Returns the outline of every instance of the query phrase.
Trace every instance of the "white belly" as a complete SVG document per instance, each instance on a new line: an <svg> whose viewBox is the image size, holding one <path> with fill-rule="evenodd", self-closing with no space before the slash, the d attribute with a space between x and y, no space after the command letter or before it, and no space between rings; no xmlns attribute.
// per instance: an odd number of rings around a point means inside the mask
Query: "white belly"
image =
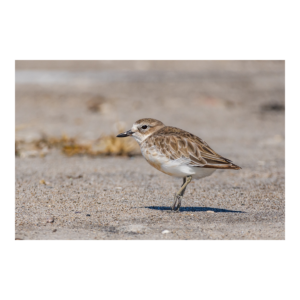
<svg viewBox="0 0 300 300"><path fill-rule="evenodd" d="M150 149L146 150L141 148L143 155L149 164L160 171L171 176L178 177L185 177L191 175L194 179L198 179L209 176L217 169L207 168L195 167L188 165L189 159L182 159L172 160L168 159L164 154L158 153L155 148Z"/></svg>
<svg viewBox="0 0 300 300"><path fill-rule="evenodd" d="M163 172L172 176L179 177L185 177L191 175L194 179L198 179L209 176L217 169L207 168L195 167L187 165L179 164L176 165L175 161L170 161L170 162L163 164L161 168L162 168Z"/></svg>

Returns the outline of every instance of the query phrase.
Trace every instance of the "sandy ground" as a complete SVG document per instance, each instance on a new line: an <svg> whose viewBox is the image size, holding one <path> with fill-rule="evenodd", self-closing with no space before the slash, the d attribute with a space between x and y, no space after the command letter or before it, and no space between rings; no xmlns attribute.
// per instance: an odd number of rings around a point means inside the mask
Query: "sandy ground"
<svg viewBox="0 0 300 300"><path fill-rule="evenodd" d="M16 139L28 142L46 136L59 136L65 134L83 141L93 140L104 134L116 133L116 122L121 122L127 130L135 120L146 117L156 118L168 125L179 127L200 136L218 153L232 160L244 169L237 171L217 171L210 177L192 182L187 189L180 212L173 213L170 209L174 194L181 186L181 179L172 178L152 168L141 156L130 157L95 157L81 156L67 157L56 149L49 150L44 157L25 155L16 157L16 239L285 239L285 197L284 66L284 62L231 62L227 61L201 62L38 62L16 62ZM102 99L99 109L94 110L89 107L95 99Z"/></svg>

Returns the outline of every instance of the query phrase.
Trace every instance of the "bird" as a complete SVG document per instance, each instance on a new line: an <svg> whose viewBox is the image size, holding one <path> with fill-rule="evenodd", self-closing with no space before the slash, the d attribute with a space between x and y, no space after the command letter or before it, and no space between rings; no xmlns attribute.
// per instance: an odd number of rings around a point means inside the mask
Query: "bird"
<svg viewBox="0 0 300 300"><path fill-rule="evenodd" d="M138 142L143 156L149 164L158 170L168 175L176 177L183 178L183 182L181 188L174 194L174 202L171 206L171 210L176 211L180 210L182 199L189 183L194 179L199 179L209 176L218 169L240 170L241 168L230 160L216 153L205 141L191 133L175 127L164 125L161 121L150 118L144 118L135 122L130 130L117 135L118 138L132 137Z"/></svg>

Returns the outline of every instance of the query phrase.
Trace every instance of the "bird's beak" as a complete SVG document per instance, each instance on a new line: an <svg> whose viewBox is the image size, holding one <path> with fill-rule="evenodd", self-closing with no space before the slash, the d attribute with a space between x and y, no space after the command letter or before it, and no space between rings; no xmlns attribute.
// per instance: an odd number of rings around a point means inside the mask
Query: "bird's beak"
<svg viewBox="0 0 300 300"><path fill-rule="evenodd" d="M130 130L127 131L123 133L119 133L121 134L117 135L117 137L127 137L132 135L134 133Z"/></svg>

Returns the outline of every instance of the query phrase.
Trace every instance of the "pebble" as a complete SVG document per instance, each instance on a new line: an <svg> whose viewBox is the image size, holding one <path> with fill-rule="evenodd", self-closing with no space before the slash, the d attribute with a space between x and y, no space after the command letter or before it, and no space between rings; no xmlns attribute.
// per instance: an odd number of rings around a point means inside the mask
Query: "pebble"
<svg viewBox="0 0 300 300"><path fill-rule="evenodd" d="M86 216L92 216L90 214L86 214Z"/></svg>
<svg viewBox="0 0 300 300"><path fill-rule="evenodd" d="M51 232L56 232L58 230L56 229L55 229Z"/></svg>
<svg viewBox="0 0 300 300"><path fill-rule="evenodd" d="M162 231L162 234L166 234L170 232L169 230L166 230Z"/></svg>
<svg viewBox="0 0 300 300"><path fill-rule="evenodd" d="M39 181L40 184L49 185L50 185L50 182L48 182L42 179L42 180Z"/></svg>
<svg viewBox="0 0 300 300"><path fill-rule="evenodd" d="M116 187L116 189L121 190L122 190L122 187Z"/></svg>
<svg viewBox="0 0 300 300"><path fill-rule="evenodd" d="M208 210L207 213L216 213L214 211Z"/></svg>
<svg viewBox="0 0 300 300"><path fill-rule="evenodd" d="M52 217L48 219L47 222L48 223L53 223L54 221L54 217Z"/></svg>

